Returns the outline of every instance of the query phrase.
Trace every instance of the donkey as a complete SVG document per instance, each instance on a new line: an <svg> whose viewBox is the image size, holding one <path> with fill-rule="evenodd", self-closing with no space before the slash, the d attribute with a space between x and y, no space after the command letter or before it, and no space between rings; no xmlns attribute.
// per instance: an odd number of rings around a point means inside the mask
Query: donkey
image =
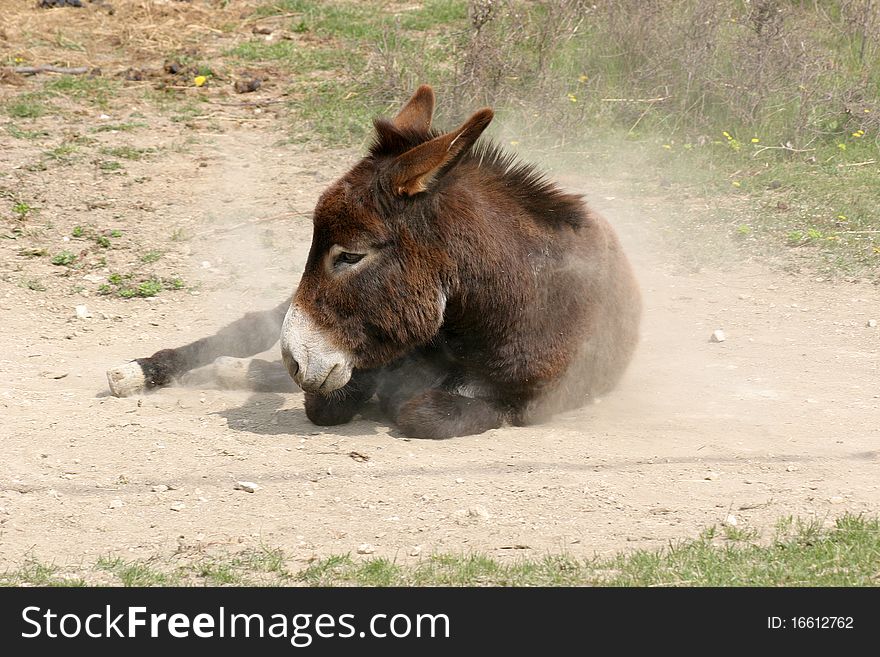
<svg viewBox="0 0 880 657"><path fill-rule="evenodd" d="M535 170L480 137L494 116L490 109L480 109L458 128L443 134L431 128L435 99L431 87L422 85L393 120L375 119L375 139L367 155L321 195L314 210L312 243L302 278L292 297L272 310L247 315L213 336L176 349L167 349L108 372L111 391L119 396L166 384L219 356L249 356L270 348L280 337L282 362L303 392L306 415L318 425L347 423L375 394L386 416L408 437L437 439L481 433L505 424L526 425L579 406L617 385L636 347L641 311L640 293L630 265L611 226L576 195L564 192Z"/></svg>

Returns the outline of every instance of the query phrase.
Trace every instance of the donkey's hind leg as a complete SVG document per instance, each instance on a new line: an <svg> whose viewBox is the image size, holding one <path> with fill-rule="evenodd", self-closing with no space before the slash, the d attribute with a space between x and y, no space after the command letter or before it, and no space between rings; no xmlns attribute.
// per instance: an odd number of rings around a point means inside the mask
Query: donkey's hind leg
<svg viewBox="0 0 880 657"><path fill-rule="evenodd" d="M502 426L505 418L505 413L487 400L465 397L446 390L434 388L415 396L402 405L393 421L407 437L429 439L445 439L460 436L477 434Z"/></svg>
<svg viewBox="0 0 880 657"><path fill-rule="evenodd" d="M381 409L406 436L413 438L440 439L481 433L502 426L506 416L505 411L485 399L466 397L454 391L461 387L456 385L440 353L426 350L420 354L413 354L384 371L378 391Z"/></svg>
<svg viewBox="0 0 880 657"><path fill-rule="evenodd" d="M279 339L281 326L290 303L289 298L272 310L249 313L222 329L216 334L177 348L160 350L148 358L137 359L107 372L109 386L113 396L122 397L140 393L146 389L164 386L190 370L210 363L220 356L246 357L254 355L271 347Z"/></svg>

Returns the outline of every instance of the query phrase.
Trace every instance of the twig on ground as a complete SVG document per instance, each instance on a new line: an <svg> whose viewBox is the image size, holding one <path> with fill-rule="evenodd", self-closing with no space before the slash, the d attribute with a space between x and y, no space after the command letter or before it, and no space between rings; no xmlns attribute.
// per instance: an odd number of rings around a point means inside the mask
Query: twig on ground
<svg viewBox="0 0 880 657"><path fill-rule="evenodd" d="M10 68L14 73L22 75L35 75L41 73L56 73L70 75L79 75L86 74L93 70L88 67L61 67L50 65L41 65L39 66L20 66Z"/></svg>

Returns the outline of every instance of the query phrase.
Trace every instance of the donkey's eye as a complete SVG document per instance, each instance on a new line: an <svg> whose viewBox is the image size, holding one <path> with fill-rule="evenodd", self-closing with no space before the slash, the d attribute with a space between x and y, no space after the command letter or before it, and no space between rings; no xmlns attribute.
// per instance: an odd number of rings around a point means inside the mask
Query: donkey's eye
<svg viewBox="0 0 880 657"><path fill-rule="evenodd" d="M358 262L363 259L367 255L364 253L357 253L347 252L341 251L336 257L335 264L354 264Z"/></svg>

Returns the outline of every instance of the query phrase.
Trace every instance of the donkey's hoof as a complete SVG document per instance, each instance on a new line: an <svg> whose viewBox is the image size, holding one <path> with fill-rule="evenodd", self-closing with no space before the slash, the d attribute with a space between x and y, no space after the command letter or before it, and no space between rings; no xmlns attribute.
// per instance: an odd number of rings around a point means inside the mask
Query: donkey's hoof
<svg viewBox="0 0 880 657"><path fill-rule="evenodd" d="M126 397L141 393L146 389L146 378L140 364L135 361L133 361L119 367L113 368L107 371L108 382L111 393L116 397Z"/></svg>

